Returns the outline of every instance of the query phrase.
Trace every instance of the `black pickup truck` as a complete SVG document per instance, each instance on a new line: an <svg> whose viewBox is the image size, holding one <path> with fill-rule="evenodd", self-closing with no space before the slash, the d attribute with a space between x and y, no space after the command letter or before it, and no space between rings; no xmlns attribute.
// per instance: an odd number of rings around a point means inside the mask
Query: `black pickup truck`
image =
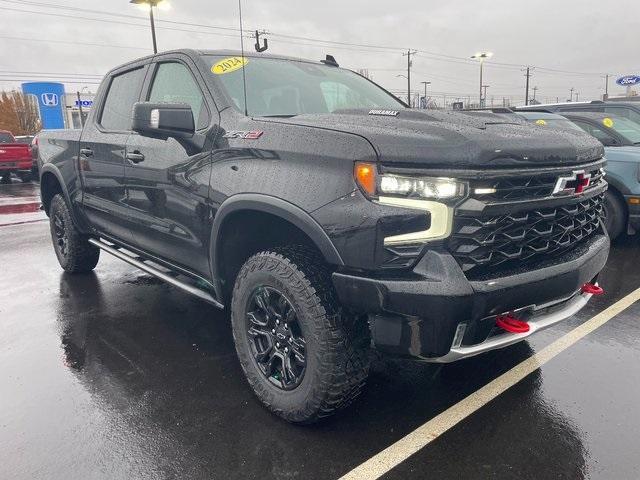
<svg viewBox="0 0 640 480"><path fill-rule="evenodd" d="M485 112L414 111L370 80L338 66L332 56L321 62L239 52L179 50L143 58L110 71L102 83L83 131L43 131L38 139L42 203L49 217L54 248L63 270L76 274L94 269L101 249L230 313L239 361L254 392L269 409L291 422L308 423L331 414L357 397L368 375L371 350L431 362L452 362L517 342L578 312L594 294L602 292L596 280L608 257L609 240L600 220L605 189L603 145L581 132L553 131L519 123Z"/></svg>

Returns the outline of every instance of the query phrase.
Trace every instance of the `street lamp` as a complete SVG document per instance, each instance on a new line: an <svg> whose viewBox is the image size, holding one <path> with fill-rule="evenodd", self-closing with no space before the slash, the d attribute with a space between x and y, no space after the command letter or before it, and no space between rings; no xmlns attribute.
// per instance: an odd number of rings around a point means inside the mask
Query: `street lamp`
<svg viewBox="0 0 640 480"><path fill-rule="evenodd" d="M483 105L483 64L485 60L493 56L493 52L479 52L471 56L471 58L479 60L480 64L480 86L479 90L480 106L481 108Z"/></svg>
<svg viewBox="0 0 640 480"><path fill-rule="evenodd" d="M425 106L425 110L427 107L427 86L431 84L431 82L429 81L424 81L420 82L424 85L424 92Z"/></svg>
<svg viewBox="0 0 640 480"><path fill-rule="evenodd" d="M145 9L148 4L153 47L154 54L157 53L157 44L155 30L155 25L153 13L153 7L157 7L163 9L169 8L169 4L167 0L130 0L130 3L136 5L140 6Z"/></svg>

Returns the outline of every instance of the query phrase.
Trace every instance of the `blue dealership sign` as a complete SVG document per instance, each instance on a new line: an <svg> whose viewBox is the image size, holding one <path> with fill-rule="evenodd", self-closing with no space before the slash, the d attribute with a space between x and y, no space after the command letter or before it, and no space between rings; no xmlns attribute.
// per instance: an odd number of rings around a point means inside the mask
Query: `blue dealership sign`
<svg viewBox="0 0 640 480"><path fill-rule="evenodd" d="M632 86L639 84L640 84L640 76L634 75L628 75L617 79L616 82L618 85L627 87Z"/></svg>
<svg viewBox="0 0 640 480"><path fill-rule="evenodd" d="M33 95L37 100L39 108L42 126L43 129L61 129L65 128L64 121L64 112L65 104L64 97L65 93L63 84L54 82L27 82L22 84L22 90L24 94Z"/></svg>

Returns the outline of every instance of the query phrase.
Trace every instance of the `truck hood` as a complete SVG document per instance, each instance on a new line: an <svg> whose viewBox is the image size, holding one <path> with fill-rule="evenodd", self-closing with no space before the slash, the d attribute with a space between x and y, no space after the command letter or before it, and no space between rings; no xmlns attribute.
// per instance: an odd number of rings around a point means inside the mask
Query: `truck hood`
<svg viewBox="0 0 640 480"><path fill-rule="evenodd" d="M344 110L329 114L307 114L286 118L269 118L263 120L315 128L336 130L364 137L372 144L382 163L411 167L476 168L567 165L589 162L601 158L604 153L602 145L592 137L577 131L563 131L544 128L485 112L468 112L462 113L447 111L400 110L396 114L370 114L370 110Z"/></svg>

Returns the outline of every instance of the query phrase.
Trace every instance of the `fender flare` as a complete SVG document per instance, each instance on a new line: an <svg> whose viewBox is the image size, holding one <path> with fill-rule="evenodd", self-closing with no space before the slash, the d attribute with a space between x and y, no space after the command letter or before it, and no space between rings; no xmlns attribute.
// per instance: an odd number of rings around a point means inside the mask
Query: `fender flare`
<svg viewBox="0 0 640 480"><path fill-rule="evenodd" d="M261 211L282 218L297 227L308 236L320 251L327 262L331 264L342 266L344 263L337 250L322 227L304 210L282 199L265 194L248 193L235 195L222 202L215 215L212 228L210 247L211 255L211 269L214 281L219 282L220 274L219 242L222 227L226 218L233 213L244 210Z"/></svg>
<svg viewBox="0 0 640 480"><path fill-rule="evenodd" d="M605 177L605 179L611 188L616 191L621 195L627 195L631 193L629 188L625 185L623 180L612 174L608 173Z"/></svg>
<svg viewBox="0 0 640 480"><path fill-rule="evenodd" d="M42 179L44 175L48 173L53 174L61 188L64 197L67 203L73 221L76 226L82 225L79 221L77 214L72 202L68 191L67 184L64 182L62 173L57 166L51 163L45 163L40 169L40 193L42 199Z"/></svg>
<svg viewBox="0 0 640 480"><path fill-rule="evenodd" d="M40 169L40 185L41 197L42 195L42 178L48 173L53 174L61 188L63 195L70 206L70 199L66 183L64 182L62 174L58 168L54 165L50 163L45 163Z"/></svg>

